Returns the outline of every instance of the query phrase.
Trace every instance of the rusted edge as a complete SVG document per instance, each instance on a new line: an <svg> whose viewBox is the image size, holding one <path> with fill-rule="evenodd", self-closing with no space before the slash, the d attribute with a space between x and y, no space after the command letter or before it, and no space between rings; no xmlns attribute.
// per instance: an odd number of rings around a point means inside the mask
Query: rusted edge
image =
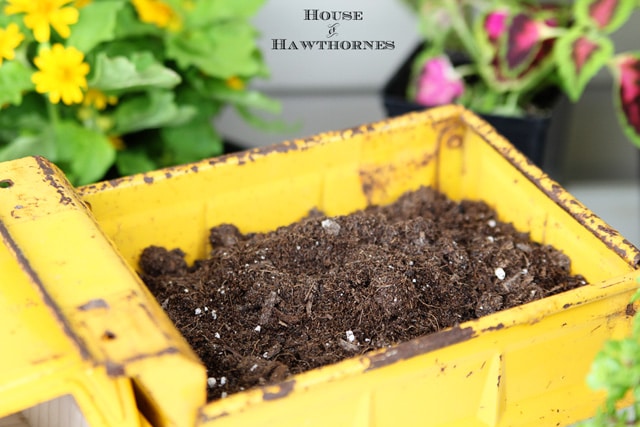
<svg viewBox="0 0 640 427"><path fill-rule="evenodd" d="M496 325L494 325L486 328L481 331L483 332L488 332L501 330L505 328L505 326L503 323L499 323Z"/></svg>
<svg viewBox="0 0 640 427"><path fill-rule="evenodd" d="M616 230L607 225L603 220L580 203L576 201L572 195L529 160L526 156L522 155L520 159L514 158L514 152L519 152L513 145L504 147L497 146L492 143L489 136L499 136L511 144L508 140L498 134L490 124L486 123L481 126L473 126L477 134L495 150L502 154L508 162L520 172L541 191L546 195L580 224L601 241L610 249L624 260L628 260L627 251L607 238L615 236L621 238L620 243L635 249L637 253L631 261L631 266L637 269L640 265L640 251ZM540 171L541 176L534 176L529 170L533 167ZM591 221L594 217L603 223L594 228ZM562 195L570 196L571 200L563 200ZM549 188L542 183L548 180ZM578 206L583 212L575 211ZM470 125L468 121L463 118L466 124Z"/></svg>
<svg viewBox="0 0 640 427"><path fill-rule="evenodd" d="M294 389L296 382L294 378L290 380L284 381L276 385L263 388L263 400L266 401L276 400L288 396Z"/></svg>
<svg viewBox="0 0 640 427"><path fill-rule="evenodd" d="M123 359L122 363L126 366L127 364L141 360L152 358L156 358L167 355L172 355L180 353L179 349L173 346L169 346L160 350L156 352L150 353L141 353L136 355L129 358Z"/></svg>
<svg viewBox="0 0 640 427"><path fill-rule="evenodd" d="M41 156L34 156L35 161L37 162L39 167L42 171L44 175L45 181L48 182L51 187L53 187L60 196L59 204L66 205L73 204L73 199L66 194L65 188L56 178L56 172L51 166L48 160Z"/></svg>
<svg viewBox="0 0 640 427"><path fill-rule="evenodd" d="M76 335L67 320L62 314L62 312L56 303L47 291L43 283L18 245L11 236L4 222L0 219L0 235L5 243L11 250L16 258L18 263L23 271L28 275L30 279L36 286L40 294L45 305L49 307L52 313L59 323L64 334L70 338L75 344L81 356L84 360L90 359L90 354L85 344L78 335Z"/></svg>
<svg viewBox="0 0 640 427"><path fill-rule="evenodd" d="M461 328L458 326L452 328L402 343L394 347L379 353L375 353L370 356L362 356L369 359L370 363L365 372L387 366L402 360L408 359L418 355L434 351L449 346L470 340L476 336L475 331L470 327Z"/></svg>
<svg viewBox="0 0 640 427"><path fill-rule="evenodd" d="M201 410L200 410L198 419L199 417L200 423L197 424L200 425L220 419L226 417L230 415L229 412L225 411L219 413L215 415L208 415Z"/></svg>

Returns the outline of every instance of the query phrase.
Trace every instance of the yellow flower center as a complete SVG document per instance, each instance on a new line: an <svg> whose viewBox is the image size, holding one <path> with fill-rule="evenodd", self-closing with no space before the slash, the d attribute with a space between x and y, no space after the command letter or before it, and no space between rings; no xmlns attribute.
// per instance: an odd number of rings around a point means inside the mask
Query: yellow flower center
<svg viewBox="0 0 640 427"><path fill-rule="evenodd" d="M244 89L245 85L243 81L243 80L236 76L235 76L228 78L225 82L228 87L235 90L240 90Z"/></svg>

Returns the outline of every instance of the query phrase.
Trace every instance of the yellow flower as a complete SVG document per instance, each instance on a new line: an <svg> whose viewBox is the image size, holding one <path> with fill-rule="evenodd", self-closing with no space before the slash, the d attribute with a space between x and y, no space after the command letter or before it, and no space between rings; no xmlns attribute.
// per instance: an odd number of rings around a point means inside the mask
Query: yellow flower
<svg viewBox="0 0 640 427"><path fill-rule="evenodd" d="M225 82L228 87L235 90L240 90L244 89L245 85L243 81L243 80L236 76L231 76L233 77L228 78Z"/></svg>
<svg viewBox="0 0 640 427"><path fill-rule="evenodd" d="M92 0L75 0L73 6L79 9L84 7L92 2Z"/></svg>
<svg viewBox="0 0 640 427"><path fill-rule="evenodd" d="M0 29L0 67L2 64L3 58L10 60L14 59L15 55L15 50L20 44L25 37L19 32L19 27L15 23L11 23L4 29Z"/></svg>
<svg viewBox="0 0 640 427"><path fill-rule="evenodd" d="M131 0L142 22L150 23L162 28L168 28L171 30L178 30L181 26L180 18L176 12L171 7L160 0Z"/></svg>
<svg viewBox="0 0 640 427"><path fill-rule="evenodd" d="M69 26L77 22L79 14L78 10L74 7L62 7L73 0L8 0L8 4L3 11L8 15L25 13L24 21L25 25L33 31L35 39L39 42L47 42L50 38L50 25L54 28L61 37L66 38L70 36L70 30Z"/></svg>
<svg viewBox="0 0 640 427"><path fill-rule="evenodd" d="M120 151L125 149L126 147L125 143L124 143L123 139L117 136L108 136L109 141L112 146L116 151Z"/></svg>
<svg viewBox="0 0 640 427"><path fill-rule="evenodd" d="M111 105L115 105L117 102L117 97L112 95L108 96L101 91L100 90L91 88L85 94L83 102L83 106L89 106L93 105L96 109L100 110L104 110L106 108L107 104Z"/></svg>
<svg viewBox="0 0 640 427"><path fill-rule="evenodd" d="M73 47L66 48L59 44L55 44L52 49L43 49L33 61L40 71L33 73L32 80L36 87L36 91L40 93L49 93L49 100L56 105L61 99L67 105L83 102L83 94L82 90L87 88L86 76L89 71L89 65L83 61L84 57L83 53Z"/></svg>

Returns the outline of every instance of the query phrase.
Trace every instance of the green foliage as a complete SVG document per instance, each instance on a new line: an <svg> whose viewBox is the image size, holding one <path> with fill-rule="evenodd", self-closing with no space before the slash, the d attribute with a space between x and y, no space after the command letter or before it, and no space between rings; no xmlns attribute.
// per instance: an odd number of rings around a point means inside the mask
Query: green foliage
<svg viewBox="0 0 640 427"><path fill-rule="evenodd" d="M22 38L14 45L14 58L3 58L0 70L0 161L31 155L43 155L60 166L74 184L79 185L102 179L109 170L125 175L195 161L222 153L223 142L213 126L213 118L226 106L237 107L250 125L282 129L282 123L258 120L253 109L275 114L280 112L280 103L246 87L253 78L267 76L268 72L256 43L257 34L250 21L265 0L89 0L57 5L53 7L79 10L77 22L69 22L70 35L65 38L55 31L56 23L51 21L51 40L38 42L24 22L29 12L0 15L0 30L5 31L11 25L18 26ZM83 92L83 102L69 104L50 102L50 90L69 91L59 79L68 75L68 82ZM43 53L60 43L68 53L75 49L82 54L82 62L88 65L89 73L81 74L82 66L67 57L58 57L43 68ZM44 75L50 86L41 88L31 79L37 73ZM0 0L0 10L4 10L7 0Z"/></svg>
<svg viewBox="0 0 640 427"><path fill-rule="evenodd" d="M640 147L640 60L640 56L626 52L616 53L611 34L622 26L640 6L638 0L583 0L558 2L501 0L482 1L460 0L403 0L419 17L419 28L425 40L424 50L416 57L413 67L410 86L407 90L407 98L426 106L433 106L445 103L458 103L480 113L523 116L532 111L532 107L549 107L532 105L537 96L552 87L565 94L574 102L580 98L587 85L600 70L606 67L616 78L614 89L614 103L621 126L631 141ZM467 59L451 67L443 67L443 57L453 54ZM441 91L431 90L437 86Z"/></svg>

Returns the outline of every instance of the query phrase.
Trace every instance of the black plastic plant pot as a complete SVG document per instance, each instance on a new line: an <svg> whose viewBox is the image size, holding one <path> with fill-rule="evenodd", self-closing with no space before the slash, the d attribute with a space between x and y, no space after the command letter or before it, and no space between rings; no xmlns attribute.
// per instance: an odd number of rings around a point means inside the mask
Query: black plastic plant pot
<svg viewBox="0 0 640 427"><path fill-rule="evenodd" d="M486 114L478 114L494 127L496 131L508 139L511 143L537 166L544 170L545 148L547 144L548 134L551 123L551 114L536 116L514 117ZM384 86L382 95L385 110L388 117L393 117L416 111L421 111L430 108L407 99L406 93L410 78L412 63L421 50L423 45L419 45L398 69Z"/></svg>

